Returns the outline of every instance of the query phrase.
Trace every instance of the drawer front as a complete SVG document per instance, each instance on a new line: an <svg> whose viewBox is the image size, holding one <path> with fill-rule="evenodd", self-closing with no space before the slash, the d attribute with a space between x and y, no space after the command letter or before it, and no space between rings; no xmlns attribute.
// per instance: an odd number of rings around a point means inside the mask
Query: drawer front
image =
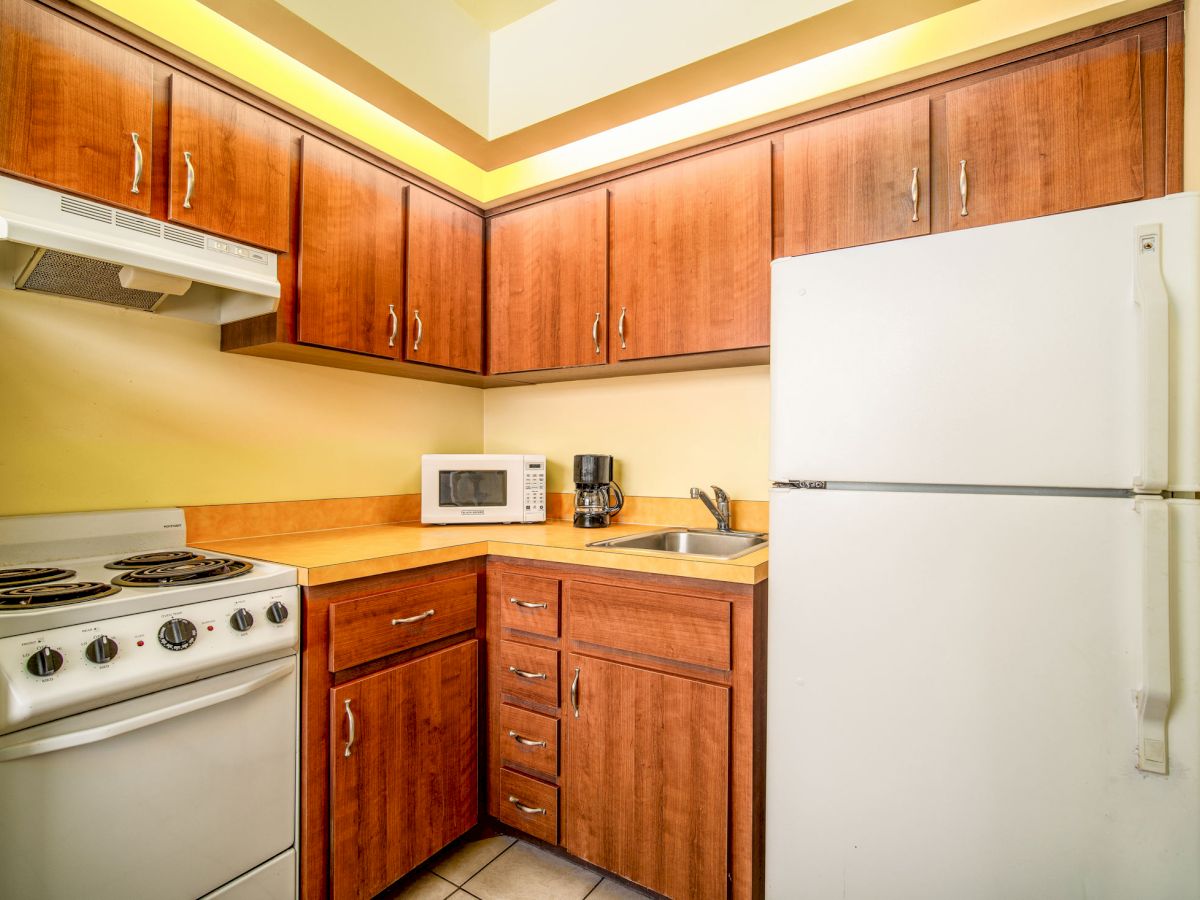
<svg viewBox="0 0 1200 900"><path fill-rule="evenodd" d="M511 641L501 641L499 657L500 669L500 690L502 694L508 694L556 708L559 702L558 677L558 651L551 649L531 646Z"/></svg>
<svg viewBox="0 0 1200 900"><path fill-rule="evenodd" d="M726 602L585 582L571 582L569 590L570 639L716 669L729 669L731 662L730 605Z"/></svg>
<svg viewBox="0 0 1200 900"><path fill-rule="evenodd" d="M477 576L472 574L460 577L332 604L330 608L330 671L337 671L435 640L475 628L477 612Z"/></svg>
<svg viewBox="0 0 1200 900"><path fill-rule="evenodd" d="M550 844L558 844L558 789L521 774L505 770L501 774L498 819Z"/></svg>
<svg viewBox="0 0 1200 900"><path fill-rule="evenodd" d="M501 603L500 618L502 627L554 637L559 636L560 582L556 579L505 573L500 578Z"/></svg>
<svg viewBox="0 0 1200 900"><path fill-rule="evenodd" d="M498 744L501 765L514 765L529 769L550 779L555 779L558 774L558 721L554 718L506 704L500 705Z"/></svg>

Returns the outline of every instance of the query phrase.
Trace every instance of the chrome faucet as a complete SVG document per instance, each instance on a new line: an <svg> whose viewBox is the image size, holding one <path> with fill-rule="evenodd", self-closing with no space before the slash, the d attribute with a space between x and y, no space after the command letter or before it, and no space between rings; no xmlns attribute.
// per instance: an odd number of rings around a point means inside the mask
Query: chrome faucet
<svg viewBox="0 0 1200 900"><path fill-rule="evenodd" d="M704 491L696 487L692 488L690 494L691 498L701 500L716 520L718 532L728 532L732 530L730 525L731 513L729 496L722 488L712 485L716 500L715 504Z"/></svg>

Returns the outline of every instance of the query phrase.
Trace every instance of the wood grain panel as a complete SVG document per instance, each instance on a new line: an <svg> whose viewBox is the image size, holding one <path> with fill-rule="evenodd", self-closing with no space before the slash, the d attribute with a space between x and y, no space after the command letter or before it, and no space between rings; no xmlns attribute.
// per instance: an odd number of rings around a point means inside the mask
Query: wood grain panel
<svg viewBox="0 0 1200 900"><path fill-rule="evenodd" d="M472 827L477 822L478 796L477 740L478 642L473 640L334 688L330 693L331 749L331 895L336 900L371 897ZM350 744L348 701L355 721L354 742Z"/></svg>
<svg viewBox="0 0 1200 900"><path fill-rule="evenodd" d="M770 141L758 141L725 149L632 176L612 184L610 295L610 353L614 359L623 360L763 346L769 342L769 289L772 234ZM624 341L618 333L622 310L625 314Z"/></svg>
<svg viewBox="0 0 1200 900"><path fill-rule="evenodd" d="M497 818L506 823L551 844L558 843L558 788L506 769L500 773L500 800Z"/></svg>
<svg viewBox="0 0 1200 900"><path fill-rule="evenodd" d="M729 669L731 649L729 604L723 601L692 598L616 585L572 580L568 589L569 630L568 637L572 642L581 642L718 669Z"/></svg>
<svg viewBox="0 0 1200 900"><path fill-rule="evenodd" d="M151 214L151 181L153 166L153 63L147 58L100 34L25 0L0 0L0 106L5 120L0 129L0 169L67 191L111 203L145 214ZM137 193L133 193L135 165L134 132L143 155L143 167Z"/></svg>
<svg viewBox="0 0 1200 900"><path fill-rule="evenodd" d="M537 577L512 573L505 573L500 576L500 619L502 627L554 637L559 637L560 609L560 583L558 579Z"/></svg>
<svg viewBox="0 0 1200 900"><path fill-rule="evenodd" d="M567 716L561 842L569 852L664 895L702 900L727 897L730 689L571 653L567 667L580 669L579 717Z"/></svg>
<svg viewBox="0 0 1200 900"><path fill-rule="evenodd" d="M559 702L558 654L556 650L519 643L514 641L501 640L498 650L499 669L498 674L499 690L501 694L532 701L550 707L557 707ZM519 675L511 669L519 670L529 675L544 676L532 678Z"/></svg>
<svg viewBox="0 0 1200 900"><path fill-rule="evenodd" d="M784 257L930 233L929 97L918 97L828 119L789 132L784 136L782 170L784 185L782 208Z"/></svg>
<svg viewBox="0 0 1200 900"><path fill-rule="evenodd" d="M404 183L393 175L318 140L305 136L302 143L297 339L302 342L396 359L403 339L400 318L403 314Z"/></svg>
<svg viewBox="0 0 1200 900"><path fill-rule="evenodd" d="M475 575L464 576L382 594L378 594L332 604L330 608L330 644L329 665L330 671L337 671L451 635L475 629L478 581ZM397 621L422 616L414 622Z"/></svg>
<svg viewBox="0 0 1200 900"><path fill-rule="evenodd" d="M289 251L291 215L289 180L293 144L290 128L281 121L204 84L176 73L170 79L170 110L169 217L172 221L278 251ZM185 153L189 154L195 180L189 207L185 207L188 175Z"/></svg>
<svg viewBox="0 0 1200 900"><path fill-rule="evenodd" d="M946 94L949 227L955 229L1039 216L1141 198L1145 193L1141 64L1138 36L1132 36L954 90ZM962 160L966 163L967 192L965 216L959 188Z"/></svg>
<svg viewBox="0 0 1200 900"><path fill-rule="evenodd" d="M489 220L488 256L489 372L500 373L607 363L607 190L597 189L560 198ZM593 341L593 325L599 345Z"/></svg>
<svg viewBox="0 0 1200 900"><path fill-rule="evenodd" d="M406 266L407 288L405 306L406 335L404 343L404 358L409 361L478 373L483 369L483 221L481 217L426 191L413 187L408 194L408 246ZM416 321L418 314L421 320L419 344Z"/></svg>
<svg viewBox="0 0 1200 900"><path fill-rule="evenodd" d="M507 704L501 704L499 708L496 742L500 754L496 764L528 769L549 780L554 780L558 774L559 747L557 719Z"/></svg>

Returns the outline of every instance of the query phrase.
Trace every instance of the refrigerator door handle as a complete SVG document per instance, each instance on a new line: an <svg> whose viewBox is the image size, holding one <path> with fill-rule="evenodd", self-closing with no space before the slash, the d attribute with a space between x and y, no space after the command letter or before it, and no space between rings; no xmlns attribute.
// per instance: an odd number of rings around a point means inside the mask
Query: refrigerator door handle
<svg viewBox="0 0 1200 900"><path fill-rule="evenodd" d="M1165 490L1168 484L1169 396L1169 299L1162 273L1161 258L1161 224L1150 224L1137 227L1135 299L1140 311L1142 418L1142 436L1141 469L1134 479L1135 491L1154 492Z"/></svg>
<svg viewBox="0 0 1200 900"><path fill-rule="evenodd" d="M1160 497L1140 497L1135 500L1135 508L1141 517L1143 549L1142 624L1142 684L1136 693L1138 740L1136 766L1140 771L1165 775L1168 771L1167 744L1167 721L1171 699L1170 605L1170 553L1169 510L1167 501Z"/></svg>

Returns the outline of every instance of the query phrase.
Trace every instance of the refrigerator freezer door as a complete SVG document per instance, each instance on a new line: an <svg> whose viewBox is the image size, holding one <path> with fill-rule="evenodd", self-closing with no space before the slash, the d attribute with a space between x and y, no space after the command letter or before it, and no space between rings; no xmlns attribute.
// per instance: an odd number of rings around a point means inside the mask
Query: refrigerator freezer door
<svg viewBox="0 0 1200 900"><path fill-rule="evenodd" d="M1142 525L1133 500L1033 496L833 491L774 491L771 498L772 547L768 685L766 842L767 898L828 897L937 900L1081 897L1156 900L1200 896L1200 584L1200 504L1171 500L1173 690L1168 732L1169 775L1146 774L1136 769L1136 697L1142 673Z"/></svg>
<svg viewBox="0 0 1200 900"><path fill-rule="evenodd" d="M772 283L772 479L932 484L1009 485L1130 489L1147 464L1144 450L1160 417L1148 415L1146 377L1156 370L1142 359L1144 318L1153 306L1138 302L1139 237L1145 225L1161 224L1161 266L1170 306L1169 486L1176 490L1200 490L1200 252L1200 195L1180 194L1164 198L774 261Z"/></svg>

